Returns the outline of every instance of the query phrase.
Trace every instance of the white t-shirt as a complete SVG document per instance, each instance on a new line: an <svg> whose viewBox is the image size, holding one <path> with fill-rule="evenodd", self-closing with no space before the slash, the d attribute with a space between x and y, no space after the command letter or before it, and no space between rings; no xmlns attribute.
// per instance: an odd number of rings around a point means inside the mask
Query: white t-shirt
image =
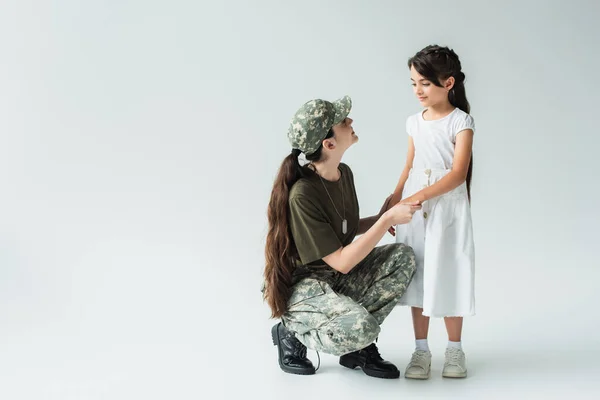
<svg viewBox="0 0 600 400"><path fill-rule="evenodd" d="M413 169L451 169L453 165L454 149L457 134L466 129L471 129L475 133L475 126L473 117L456 107L451 113L444 117L439 119L430 121L423 118L423 112L420 112L407 118L406 125L407 134L413 138L415 149L415 153L413 164Z"/></svg>

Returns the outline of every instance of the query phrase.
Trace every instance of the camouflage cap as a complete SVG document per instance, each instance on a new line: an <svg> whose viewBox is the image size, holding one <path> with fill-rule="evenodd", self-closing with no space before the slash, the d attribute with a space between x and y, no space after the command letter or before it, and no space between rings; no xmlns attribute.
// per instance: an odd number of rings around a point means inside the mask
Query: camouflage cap
<svg viewBox="0 0 600 400"><path fill-rule="evenodd" d="M320 99L316 99L308 101L297 111L292 120L288 132L288 138L292 148L301 150L305 154L310 154L316 151L320 146L322 141L327 135L331 127L342 122L348 115L352 106L352 102L350 96L346 96L333 102Z"/></svg>

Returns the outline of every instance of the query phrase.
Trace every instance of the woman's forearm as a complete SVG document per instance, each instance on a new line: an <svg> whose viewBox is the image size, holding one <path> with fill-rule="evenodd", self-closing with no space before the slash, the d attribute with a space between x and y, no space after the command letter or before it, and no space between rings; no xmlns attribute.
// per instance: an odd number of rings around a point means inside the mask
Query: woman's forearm
<svg viewBox="0 0 600 400"><path fill-rule="evenodd" d="M385 214L380 218L378 218L366 232L360 237L347 246L340 248L335 252L323 258L326 263L333 268L338 271L345 274L349 272L362 260L370 253L383 237L392 224L388 216Z"/></svg>

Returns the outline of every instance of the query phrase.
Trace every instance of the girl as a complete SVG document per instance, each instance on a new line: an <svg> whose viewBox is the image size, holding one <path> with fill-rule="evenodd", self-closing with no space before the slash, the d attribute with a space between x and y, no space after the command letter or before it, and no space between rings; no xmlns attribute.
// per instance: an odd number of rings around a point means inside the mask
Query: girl
<svg viewBox="0 0 600 400"><path fill-rule="evenodd" d="M430 377L431 355L427 341L429 317L444 317L449 340L445 355L445 362L442 375L446 377L464 378L467 374L465 358L461 343L463 316L474 316L474 248L470 207L470 184L472 168L472 142L475 128L464 86L465 77L458 56L450 48L433 45L424 48L408 61L413 90L424 109L406 120L406 129L409 136L406 163L389 204L419 202L422 206L410 223L396 228L396 242L410 245L416 253L417 268L413 280L398 304L411 306L416 348L405 371L406 378L425 379Z"/></svg>
<svg viewBox="0 0 600 400"><path fill-rule="evenodd" d="M399 204L386 211L386 202L378 215L361 219L352 170L341 161L346 150L358 141L350 119L351 100L347 96L335 102L318 99L307 102L297 111L290 124L287 136L293 151L283 161L273 187L268 208L269 228L266 243L265 285L263 294L271 309L272 317L282 320L272 328L273 343L278 347L279 364L282 370L289 373L309 375L316 371L306 354L306 348L340 356L339 363L348 368L360 367L366 375L382 378L398 378L401 372L391 363L382 359L374 342L380 331L380 325L395 306L411 280L415 269L415 260L413 250L401 243L375 247L391 226L407 223L421 206L417 204ZM302 152L310 164L301 167L297 159Z"/></svg>

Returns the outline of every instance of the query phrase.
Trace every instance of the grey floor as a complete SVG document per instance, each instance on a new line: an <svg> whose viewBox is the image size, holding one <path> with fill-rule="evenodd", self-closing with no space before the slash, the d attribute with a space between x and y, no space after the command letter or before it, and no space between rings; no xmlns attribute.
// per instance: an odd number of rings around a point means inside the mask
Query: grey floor
<svg viewBox="0 0 600 400"><path fill-rule="evenodd" d="M271 322L252 313L233 319L214 319L210 322L211 332L207 330L210 314L203 314L201 310L192 318L185 319L186 310L178 310L170 319L163 313L157 321L150 315L133 316L126 312L105 316L106 320L65 317L62 321L55 321L28 331L24 320L20 332L11 327L0 345L0 398L9 400L168 399L241 399L245 398L276 399L404 399L408 398L513 399L600 399L599 366L600 353L597 348L585 347L585 341L562 341L530 335L519 336L521 331L512 329L501 332L485 326L490 320L483 316L465 322L465 347L470 375L464 380L442 379L441 372L445 342L443 324L439 320L431 322L430 341L433 356L432 377L429 381L383 380L368 377L359 370L349 370L337 365L337 357L321 354L321 365L315 376L300 376L283 373L277 365L276 349L271 343L269 330ZM383 356L403 368L410 357L413 346L409 316L407 309L397 309L385 322L378 344ZM317 353L309 351L309 357L317 364Z"/></svg>
<svg viewBox="0 0 600 400"><path fill-rule="evenodd" d="M522 341L515 340L511 343L493 335L465 340L469 376L465 379L446 379L441 377L445 344L443 322L432 321L430 342L433 355L432 366L432 377L426 381L418 381L402 378L395 380L382 380L368 377L359 370L352 371L339 366L336 357L321 354L321 367L315 376L300 377L286 374L277 368L275 347L264 346L268 354L261 358L264 369L251 373L244 385L248 392L260 394L269 399L275 399L285 392L290 399L302 399L308 394L312 396L324 394L333 399L361 399L365 398L388 399L410 398L479 399L566 399L572 397L579 399L600 399L599 367L600 351L580 349L580 345L567 342L553 344L546 340L536 340L532 337L524 337ZM401 311L389 317L379 342L380 351L385 358L395 363L402 369L409 360L413 347L407 312ZM226 398L236 398L235 394L240 387L228 387ZM479 326L469 329L467 320L465 332L479 331ZM317 364L317 354L309 351L309 357ZM506 336L512 336L510 332L506 332ZM264 342L269 342L266 334Z"/></svg>

